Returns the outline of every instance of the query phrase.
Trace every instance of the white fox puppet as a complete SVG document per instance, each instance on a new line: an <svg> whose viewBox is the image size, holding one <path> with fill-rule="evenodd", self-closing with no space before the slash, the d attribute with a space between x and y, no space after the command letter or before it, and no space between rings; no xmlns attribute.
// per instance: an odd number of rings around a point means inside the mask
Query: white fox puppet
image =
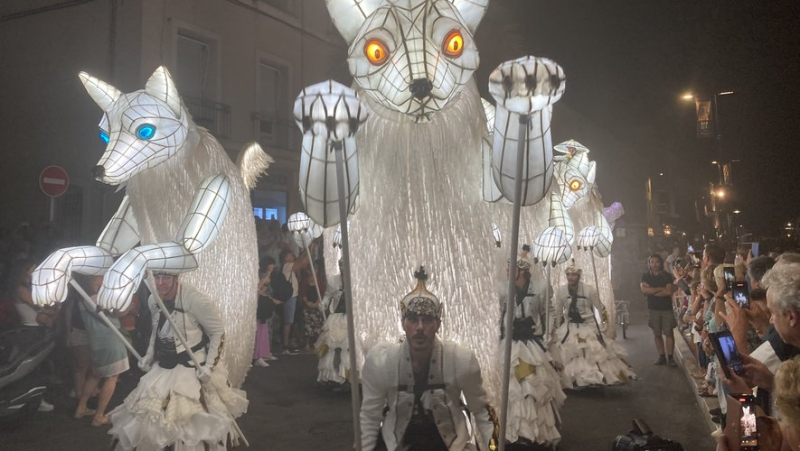
<svg viewBox="0 0 800 451"><path fill-rule="evenodd" d="M71 272L106 275L97 302L106 309L125 309L147 270L183 273L180 280L216 303L225 326L223 361L229 370L229 380L236 388L243 382L252 354L257 285L257 248L249 189L272 160L254 143L242 150L238 169L217 140L206 130L197 126L180 98L168 70L160 66L147 82L145 89L126 94L84 72L79 76L89 94L104 111L100 126L100 137L108 145L92 174L105 184L125 186L126 196L95 245L62 249L49 256L33 273L33 298L39 305L64 301Z"/></svg>
<svg viewBox="0 0 800 451"><path fill-rule="evenodd" d="M499 223L504 231L510 227L510 208L483 201L481 194L482 165L481 142L487 133L485 114L472 73L478 66L478 52L472 36L485 12L489 0L327 0L327 5L335 25L350 45L348 63L356 84L353 90L329 81L306 88L295 103L295 116L304 132L303 155L301 162L301 195L311 218L327 227L326 238L331 239L339 219L329 185L336 182L329 165L326 178L319 162L330 159L327 147L333 139L343 141L349 170L346 182L351 205L350 226L351 265L357 338L365 352L380 341L396 341L400 336L398 303L407 290L414 269L423 264L431 275L431 289L444 303L441 336L470 347L480 359L489 392L496 395L500 386L499 371L494 364L500 324L494 283L504 269L508 252L498 251L492 238L492 222ZM531 119L526 125L523 205L533 205L549 193L553 173L550 128L551 107L564 93L564 74L560 67L550 60L528 57L502 64L492 75L490 90L497 102L492 162L494 180L502 196L513 198L514 174L521 115ZM335 273L336 251L327 246L326 262L331 275ZM311 183L315 177L327 181L323 185Z"/></svg>

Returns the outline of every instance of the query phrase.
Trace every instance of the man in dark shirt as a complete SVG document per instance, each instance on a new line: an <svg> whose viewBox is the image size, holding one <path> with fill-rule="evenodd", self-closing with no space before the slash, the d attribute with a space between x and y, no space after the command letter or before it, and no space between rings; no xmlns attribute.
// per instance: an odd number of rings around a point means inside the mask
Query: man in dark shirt
<svg viewBox="0 0 800 451"><path fill-rule="evenodd" d="M673 356L674 343L673 330L677 324L673 313L671 296L674 291L672 277L663 270L663 260L659 254L653 254L648 258L649 271L643 274L640 286L642 293L646 295L649 313L648 324L653 331L655 342L659 357L654 365L668 365L672 368L676 366ZM665 341L662 335L667 337Z"/></svg>

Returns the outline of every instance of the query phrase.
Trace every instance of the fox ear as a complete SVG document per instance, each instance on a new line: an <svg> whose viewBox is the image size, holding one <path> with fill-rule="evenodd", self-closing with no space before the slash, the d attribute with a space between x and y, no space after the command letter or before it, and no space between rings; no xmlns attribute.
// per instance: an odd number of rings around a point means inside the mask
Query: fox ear
<svg viewBox="0 0 800 451"><path fill-rule="evenodd" d="M327 9L332 20L338 31L349 45L356 37L365 20L379 7L387 2L384 0L326 0Z"/></svg>
<svg viewBox="0 0 800 451"><path fill-rule="evenodd" d="M173 112L176 117L180 118L182 113L181 105L181 101L176 87L168 70L163 66L159 66L148 80L145 86L145 92L150 95L166 103Z"/></svg>
<svg viewBox="0 0 800 451"><path fill-rule="evenodd" d="M489 0L449 0L458 11L465 25L469 28L470 32L474 34L484 15L488 6Z"/></svg>
<svg viewBox="0 0 800 451"><path fill-rule="evenodd" d="M587 180L590 184L594 184L594 183L596 176L596 163L597 162L593 161L589 163L589 170L587 176Z"/></svg>
<svg viewBox="0 0 800 451"><path fill-rule="evenodd" d="M86 90L95 102L106 112L110 107L122 94L118 89L84 72L80 72L79 77Z"/></svg>

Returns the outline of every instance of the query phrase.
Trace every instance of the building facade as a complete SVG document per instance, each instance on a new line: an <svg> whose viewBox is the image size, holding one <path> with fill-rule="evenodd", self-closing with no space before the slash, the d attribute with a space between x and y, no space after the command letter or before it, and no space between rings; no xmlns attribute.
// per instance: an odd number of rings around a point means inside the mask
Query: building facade
<svg viewBox="0 0 800 451"><path fill-rule="evenodd" d="M165 65L172 74L181 95L197 124L211 130L234 160L244 144L256 140L276 161L252 194L255 215L285 222L287 215L302 208L297 181L301 137L292 117L293 100L304 86L331 78L349 84L345 65L346 47L331 22L323 0L143 0L33 1L11 0L0 5L0 129L6 139L0 140L0 168L6 189L0 190L1 224L7 228L24 221L34 222L49 218L49 200L38 187L39 173L49 165L62 166L70 176L70 189L55 201L55 221L70 242L93 242L121 201L122 194L94 180L89 172L103 154L104 144L98 137L98 124L102 114L80 84L77 74L83 70L127 92L141 89L156 67Z"/></svg>

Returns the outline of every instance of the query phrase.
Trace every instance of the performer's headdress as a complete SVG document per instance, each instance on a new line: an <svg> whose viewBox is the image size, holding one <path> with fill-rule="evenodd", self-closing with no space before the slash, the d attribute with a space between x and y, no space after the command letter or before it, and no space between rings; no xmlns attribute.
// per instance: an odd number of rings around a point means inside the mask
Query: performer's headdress
<svg viewBox="0 0 800 451"><path fill-rule="evenodd" d="M575 274L582 275L582 269L578 268L576 264L574 259L571 259L569 265L567 265L565 269L565 273L566 275Z"/></svg>
<svg viewBox="0 0 800 451"><path fill-rule="evenodd" d="M437 297L427 290L425 281L429 278L422 265L419 270L413 274L417 280L417 284L413 291L407 294L400 303L401 314L403 318L411 314L434 317L441 320L442 309L442 305Z"/></svg>

